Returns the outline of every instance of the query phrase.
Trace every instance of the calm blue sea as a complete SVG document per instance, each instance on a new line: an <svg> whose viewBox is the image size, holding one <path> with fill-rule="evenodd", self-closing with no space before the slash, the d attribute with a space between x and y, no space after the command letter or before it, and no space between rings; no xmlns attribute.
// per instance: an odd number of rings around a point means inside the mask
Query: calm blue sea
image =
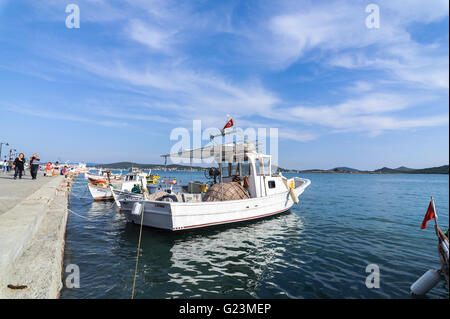
<svg viewBox="0 0 450 319"><path fill-rule="evenodd" d="M287 213L263 220L230 226L174 233L146 228L143 230L135 298L412 298L409 293L409 286L428 269L440 267L433 221L429 222L427 230L419 230L432 194L434 198L441 228L447 230L449 221L449 175L303 174L313 182L300 199L300 204ZM128 224L112 202L93 202L86 188L86 181L81 175L72 189L69 208L87 220L70 213L67 226L64 265L77 264L80 270L80 288L64 288L60 298L130 298L131 294L139 232L139 226ZM368 264L377 264L380 270L380 288L368 289L365 284ZM443 280L428 294L426 298L449 298L446 286ZM188 183L191 172L171 174ZM194 180L204 180L203 173L192 173Z"/></svg>

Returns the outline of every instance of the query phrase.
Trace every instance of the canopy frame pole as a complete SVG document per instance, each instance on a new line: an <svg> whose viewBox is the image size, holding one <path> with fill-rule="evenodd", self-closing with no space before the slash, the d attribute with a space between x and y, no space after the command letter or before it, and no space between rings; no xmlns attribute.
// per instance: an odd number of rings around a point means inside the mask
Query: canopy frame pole
<svg viewBox="0 0 450 319"><path fill-rule="evenodd" d="M165 160L164 167L165 165L164 172L164 178L167 179L167 156L165 156Z"/></svg>
<svg viewBox="0 0 450 319"><path fill-rule="evenodd" d="M193 155L191 151L190 162L190 178L191 184L193 180L192 176L193 178L192 174L193 175L192 160L192 155Z"/></svg>

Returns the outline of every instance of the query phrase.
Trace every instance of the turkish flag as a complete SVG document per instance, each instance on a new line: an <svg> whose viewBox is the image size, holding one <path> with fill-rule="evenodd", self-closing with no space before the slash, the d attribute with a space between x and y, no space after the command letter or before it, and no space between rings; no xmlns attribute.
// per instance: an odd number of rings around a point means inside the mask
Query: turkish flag
<svg viewBox="0 0 450 319"><path fill-rule="evenodd" d="M223 131L227 128L229 128L233 126L234 125L233 120L231 117L230 120L227 122L222 131Z"/></svg>
<svg viewBox="0 0 450 319"><path fill-rule="evenodd" d="M435 218L436 215L435 212L433 200L431 200L429 205L425 216L422 222L421 229L425 229L427 225L427 222L432 219Z"/></svg>

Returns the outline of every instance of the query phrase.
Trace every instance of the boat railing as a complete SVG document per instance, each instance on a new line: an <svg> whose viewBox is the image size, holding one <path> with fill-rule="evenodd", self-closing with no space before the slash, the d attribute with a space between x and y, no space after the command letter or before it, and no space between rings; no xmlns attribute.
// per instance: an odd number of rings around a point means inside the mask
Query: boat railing
<svg viewBox="0 0 450 319"><path fill-rule="evenodd" d="M294 177L294 188L296 189L302 187L306 187L310 184L310 180L302 178L296 177Z"/></svg>

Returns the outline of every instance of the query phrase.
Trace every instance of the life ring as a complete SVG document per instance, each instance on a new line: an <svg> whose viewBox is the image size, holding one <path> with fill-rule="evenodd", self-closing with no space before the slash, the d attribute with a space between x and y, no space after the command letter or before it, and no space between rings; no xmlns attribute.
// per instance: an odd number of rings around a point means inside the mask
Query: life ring
<svg viewBox="0 0 450 319"><path fill-rule="evenodd" d="M249 177L247 176L245 176L243 180L244 184L244 187L249 188L250 186Z"/></svg>

